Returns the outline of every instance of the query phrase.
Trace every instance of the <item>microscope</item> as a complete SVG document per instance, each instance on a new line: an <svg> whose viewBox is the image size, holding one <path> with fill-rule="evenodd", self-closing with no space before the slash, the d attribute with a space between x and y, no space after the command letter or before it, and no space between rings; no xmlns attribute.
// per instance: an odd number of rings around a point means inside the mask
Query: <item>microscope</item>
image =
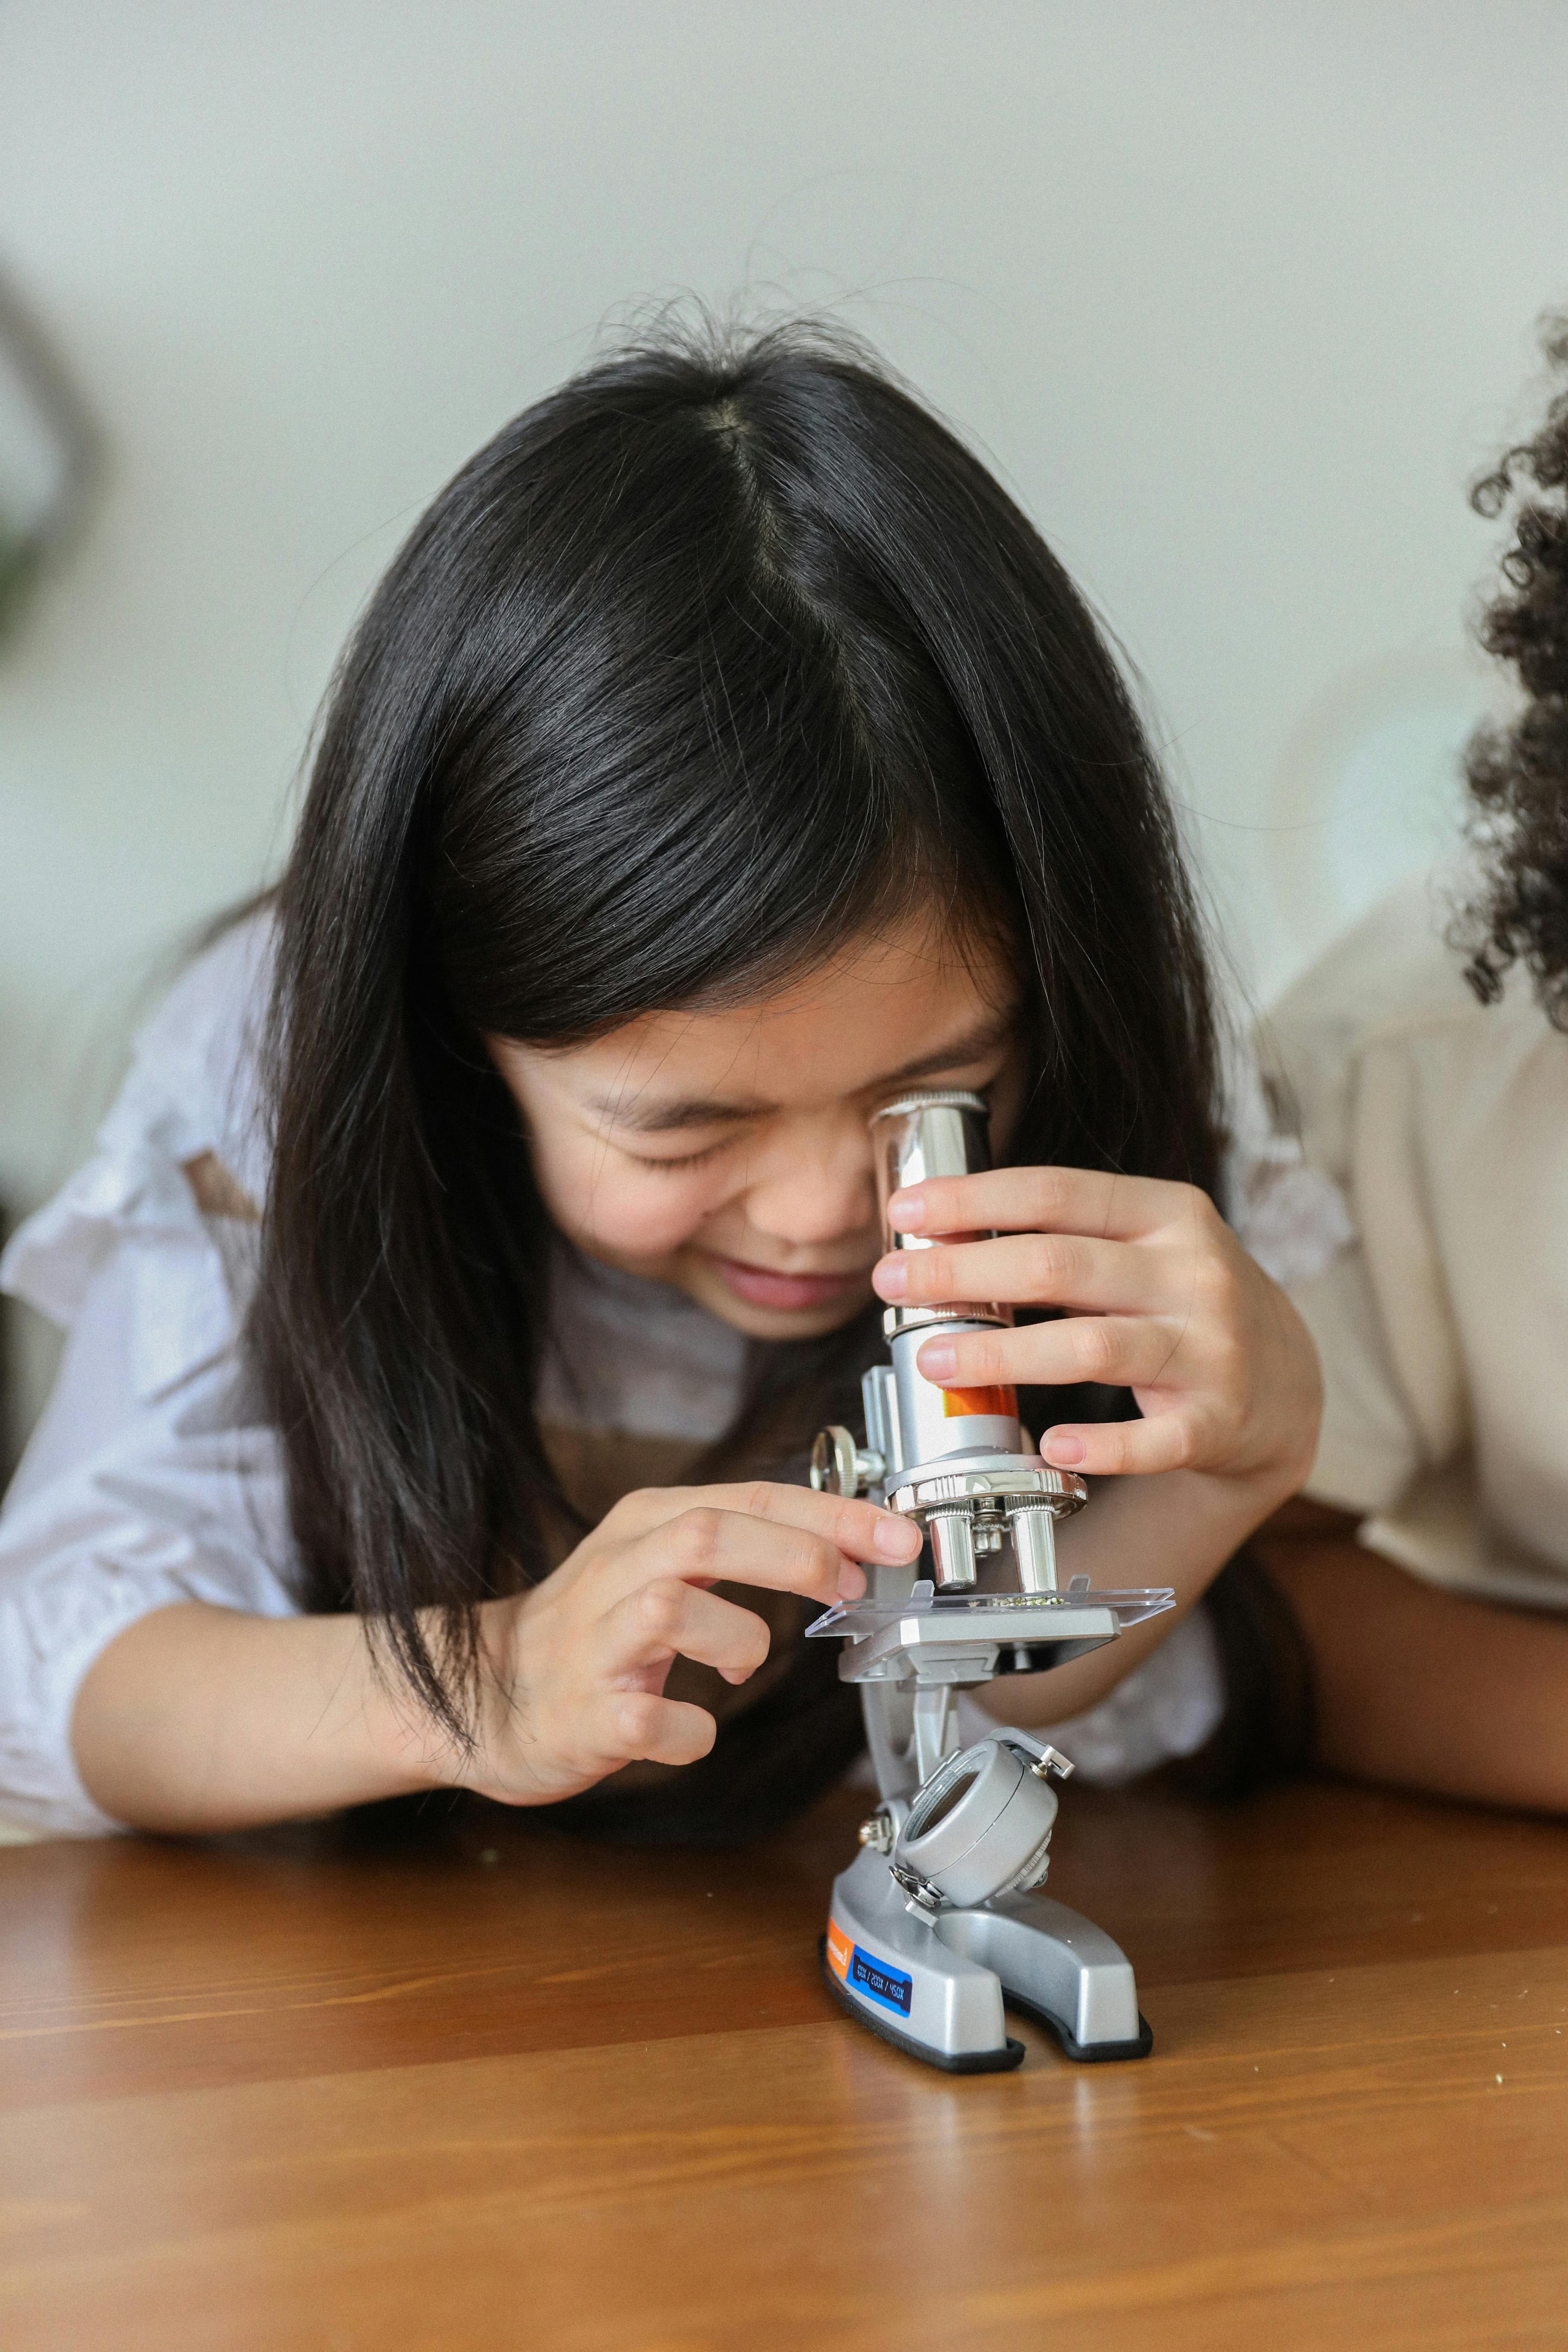
<svg viewBox="0 0 1568 2352"><path fill-rule="evenodd" d="M1025 2050L1005 2033L1005 2001L1047 2025L1068 2058L1088 2062L1143 2057L1152 2046L1129 1961L1108 1934L1042 1894L1058 1800L1051 1783L1071 1775L1069 1760L1025 1731L999 1726L975 1744L960 1748L956 1692L1005 1675L1035 1673L1087 1653L1173 1603L1171 1589L1094 1591L1084 1575L1058 1589L1055 1528L1089 1500L1084 1481L1043 1463L1021 1432L1013 1388L942 1389L922 1379L914 1358L938 1325L956 1333L1011 1323L1011 1309L984 1304L888 1307L883 1319L891 1360L864 1373L865 1445L840 1425L821 1431L813 1448L810 1482L818 1491L868 1496L922 1528L926 1548L911 1566L873 1568L865 1598L830 1610L808 1627L808 1636L846 1640L838 1674L859 1686L880 1804L861 1826L859 1856L835 1879L821 1962L827 1989L860 2022L903 2051L952 2074L999 2071L1017 2065ZM970 1174L989 1166L986 1104L973 1093L931 1090L901 1095L871 1120L886 1249L930 1247L930 1238L889 1232L885 1215L889 1194L929 1177Z"/></svg>

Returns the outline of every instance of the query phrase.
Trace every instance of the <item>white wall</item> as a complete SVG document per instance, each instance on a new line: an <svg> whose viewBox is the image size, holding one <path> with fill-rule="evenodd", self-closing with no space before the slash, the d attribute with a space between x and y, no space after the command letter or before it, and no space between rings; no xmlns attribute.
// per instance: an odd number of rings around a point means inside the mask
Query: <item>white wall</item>
<svg viewBox="0 0 1568 2352"><path fill-rule="evenodd" d="M333 653L358 603L420 503L497 424L582 360L617 306L679 291L834 309L862 328L981 443L1111 618L1154 688L1199 839L1252 982L1267 991L1446 825L1452 751L1483 692L1459 621L1491 536L1466 512L1465 479L1527 407L1534 314L1568 293L1568 13L1558 0L1296 0L1292 5L978 0L13 0L0 10L0 262L35 299L105 427L112 470L93 529L0 656L0 1190L25 1204L56 1177L105 1072L104 1050L163 941L272 870L287 835L286 792Z"/></svg>

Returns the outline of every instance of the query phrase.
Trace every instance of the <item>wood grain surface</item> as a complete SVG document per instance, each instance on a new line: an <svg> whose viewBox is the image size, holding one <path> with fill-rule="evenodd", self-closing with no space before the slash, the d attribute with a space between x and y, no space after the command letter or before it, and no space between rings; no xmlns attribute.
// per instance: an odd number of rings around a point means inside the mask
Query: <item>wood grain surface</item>
<svg viewBox="0 0 1568 2352"><path fill-rule="evenodd" d="M737 1854L633 1853L574 1843L533 1820L474 1809L416 1824L380 1820L195 1846L128 1840L0 1853L0 2342L7 2352L279 2347L289 2352L488 2352L537 2346L569 2352L921 2352L928 2347L1352 2348L1568 2346L1568 1830L1304 1783L1226 1811L1160 1790L1065 1796L1052 1889L1118 1934L1135 1959L1156 2053L1134 2066L1075 2068L1031 2025L1017 2074L951 2079L917 2066L839 2016L816 1980L816 1937L864 1800L841 1790L773 1845Z"/></svg>

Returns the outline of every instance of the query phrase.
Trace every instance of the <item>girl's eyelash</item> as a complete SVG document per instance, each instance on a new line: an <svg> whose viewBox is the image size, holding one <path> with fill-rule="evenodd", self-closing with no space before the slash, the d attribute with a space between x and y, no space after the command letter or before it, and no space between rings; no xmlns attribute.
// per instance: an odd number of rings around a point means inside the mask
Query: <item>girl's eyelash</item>
<svg viewBox="0 0 1568 2352"><path fill-rule="evenodd" d="M689 1169L710 1160L725 1148L724 1143L718 1143L693 1153L674 1158L655 1160L635 1155L638 1165L651 1170L674 1171Z"/></svg>

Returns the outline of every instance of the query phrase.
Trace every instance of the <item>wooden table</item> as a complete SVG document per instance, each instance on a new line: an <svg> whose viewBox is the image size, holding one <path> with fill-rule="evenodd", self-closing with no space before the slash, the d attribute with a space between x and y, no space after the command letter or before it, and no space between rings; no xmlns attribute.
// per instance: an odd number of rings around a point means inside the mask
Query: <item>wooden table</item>
<svg viewBox="0 0 1568 2352"><path fill-rule="evenodd" d="M437 1836L316 1829L194 1848L129 1840L0 1853L0 2342L7 2352L279 2347L292 2352L549 2347L549 2352L860 2352L860 2347L1343 2348L1568 2345L1568 1830L1304 1783L1232 1812L1204 1809L1167 1790L1067 1794L1052 1886L1115 1932L1135 1958L1156 2053L1141 2065L1072 2067L1035 2028L1017 2074L951 2079L905 2060L840 2016L817 1982L816 1949L829 1875L848 1855L863 1798L840 1790L784 1839L742 1855L628 1853L580 1845L529 1818L458 1816Z"/></svg>

